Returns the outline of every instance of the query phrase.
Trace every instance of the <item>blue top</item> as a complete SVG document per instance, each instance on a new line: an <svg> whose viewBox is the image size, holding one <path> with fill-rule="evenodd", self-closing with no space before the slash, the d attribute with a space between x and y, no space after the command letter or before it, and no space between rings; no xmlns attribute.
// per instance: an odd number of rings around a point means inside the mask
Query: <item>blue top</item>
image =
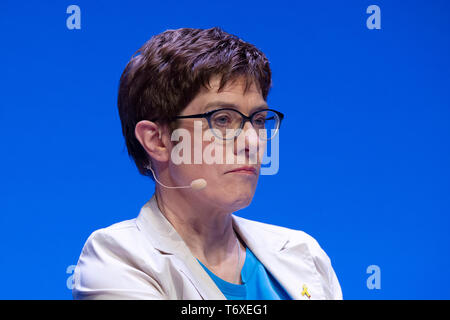
<svg viewBox="0 0 450 320"><path fill-rule="evenodd" d="M255 256L249 248L246 248L246 258L241 272L242 284L240 285L231 283L221 279L213 273L204 265L198 260L199 262L228 300L291 300L291 298L278 282Z"/></svg>

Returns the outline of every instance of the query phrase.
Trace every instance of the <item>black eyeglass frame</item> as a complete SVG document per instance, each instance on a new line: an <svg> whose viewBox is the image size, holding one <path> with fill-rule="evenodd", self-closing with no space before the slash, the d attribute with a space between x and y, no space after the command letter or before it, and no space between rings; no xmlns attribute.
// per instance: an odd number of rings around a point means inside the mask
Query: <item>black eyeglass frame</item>
<svg viewBox="0 0 450 320"><path fill-rule="evenodd" d="M273 112L278 116L279 120L278 125L275 130L276 130L275 134L271 138L266 140L271 140L277 134L282 122L284 118L284 114L276 110L272 109L264 109L258 110L254 112L249 116L247 116L238 110L231 108L218 108L220 109L215 109L202 114L185 115L172 117L174 120L179 119L203 118L207 120L209 127L214 133L214 129L211 123L211 118L213 114L220 111L229 110L236 112L241 115L242 119L240 127L237 129L234 137L228 139L221 137L224 140L230 140L236 138L241 132L247 121L248 121L253 125L252 121L254 116L259 113L269 111Z"/></svg>

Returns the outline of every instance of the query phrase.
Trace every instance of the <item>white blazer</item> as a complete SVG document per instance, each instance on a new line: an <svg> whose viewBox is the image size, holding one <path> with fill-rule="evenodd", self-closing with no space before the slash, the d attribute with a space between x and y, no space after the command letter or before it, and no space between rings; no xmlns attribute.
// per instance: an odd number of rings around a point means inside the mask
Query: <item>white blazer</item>
<svg viewBox="0 0 450 320"><path fill-rule="evenodd" d="M160 211L154 196L143 206L137 218L121 222L92 233L84 245L74 273L73 299L185 299L189 300L204 299L226 299L214 282L199 263L175 229ZM329 258L316 241L304 232L248 220L232 215L234 228L248 247L267 269L279 282L293 299L342 299L342 292ZM304 285L308 294L304 294Z"/></svg>

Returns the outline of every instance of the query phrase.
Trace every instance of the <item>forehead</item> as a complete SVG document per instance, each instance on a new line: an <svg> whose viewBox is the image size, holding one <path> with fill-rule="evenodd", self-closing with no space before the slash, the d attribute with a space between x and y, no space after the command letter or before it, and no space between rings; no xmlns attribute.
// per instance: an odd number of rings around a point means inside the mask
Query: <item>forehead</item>
<svg viewBox="0 0 450 320"><path fill-rule="evenodd" d="M243 76L225 84L225 85L219 92L218 90L220 86L220 76L216 76L211 78L209 83L209 87L201 89L197 95L185 109L182 114L199 113L205 112L206 106L209 105L215 101L225 102L236 105L241 111L246 111L251 109L256 106L264 105L265 101L257 84L252 82L245 92L246 80Z"/></svg>

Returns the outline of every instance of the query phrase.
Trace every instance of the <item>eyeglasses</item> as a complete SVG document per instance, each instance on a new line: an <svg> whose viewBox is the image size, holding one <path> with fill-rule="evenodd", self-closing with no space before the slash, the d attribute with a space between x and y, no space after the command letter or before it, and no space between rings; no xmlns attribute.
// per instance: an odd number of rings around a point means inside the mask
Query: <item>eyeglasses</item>
<svg viewBox="0 0 450 320"><path fill-rule="evenodd" d="M284 116L282 113L272 109L264 109L256 111L249 116L247 116L235 109L229 108L221 108L201 114L178 116L174 117L174 119L206 118L206 119L211 130L216 137L225 140L231 140L238 136L241 132L246 122L249 121L253 126L262 140L271 140L277 134Z"/></svg>

